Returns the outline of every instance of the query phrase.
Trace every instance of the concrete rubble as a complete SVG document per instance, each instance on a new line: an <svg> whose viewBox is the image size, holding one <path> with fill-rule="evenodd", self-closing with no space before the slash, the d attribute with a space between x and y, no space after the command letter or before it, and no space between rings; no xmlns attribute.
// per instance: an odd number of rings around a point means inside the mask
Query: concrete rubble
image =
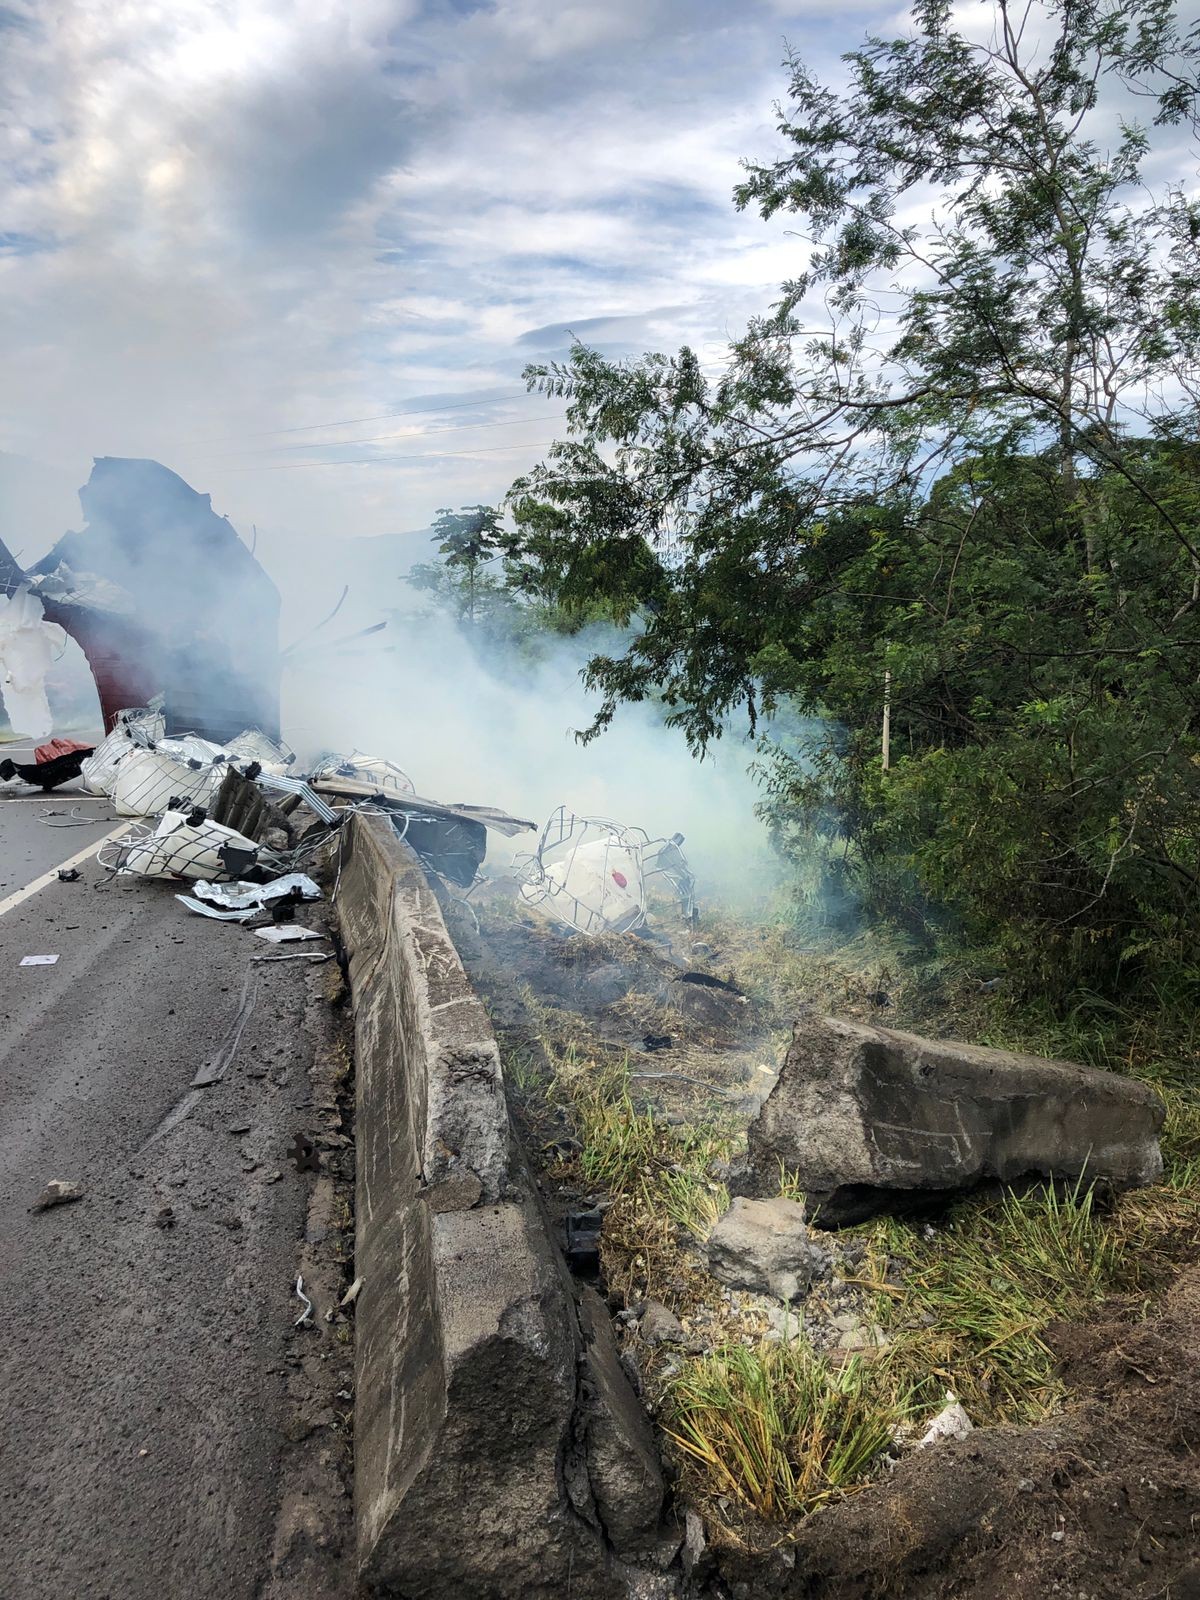
<svg viewBox="0 0 1200 1600"><path fill-rule="evenodd" d="M767 1293L784 1302L798 1299L825 1264L824 1252L810 1240L804 1206L786 1198L756 1200L738 1197L712 1231L707 1242L707 1261L712 1276L732 1287Z"/></svg>
<svg viewBox="0 0 1200 1600"><path fill-rule="evenodd" d="M797 1021L781 1075L749 1129L750 1189L761 1194L776 1190L782 1167L826 1227L850 1224L887 1209L962 1194L990 1180L1016 1184L1031 1179L1102 1181L1120 1189L1152 1184L1163 1172L1158 1140L1165 1112L1153 1090L1129 1078L1065 1062L958 1042L934 1040L834 1017Z"/></svg>

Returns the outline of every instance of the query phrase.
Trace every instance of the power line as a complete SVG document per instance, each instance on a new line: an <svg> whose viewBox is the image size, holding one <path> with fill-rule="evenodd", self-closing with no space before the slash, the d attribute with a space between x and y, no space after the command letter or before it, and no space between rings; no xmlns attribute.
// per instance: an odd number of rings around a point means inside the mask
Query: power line
<svg viewBox="0 0 1200 1600"><path fill-rule="evenodd" d="M400 461L434 459L470 459L480 454L520 450L540 450L548 448L558 441L552 440L492 447L484 447L477 451L455 452L427 452L358 458L342 461L319 461L288 463L279 463L233 467L227 469L234 472L297 470L305 468L338 467L353 465L368 465Z"/></svg>
<svg viewBox="0 0 1200 1600"><path fill-rule="evenodd" d="M530 390L523 389L503 391L490 396L484 395L474 399L433 406L413 408L365 417L353 418L274 430L266 430L238 436L243 437L270 437L344 426L356 426L403 416L430 414L442 411L489 404L505 399L530 394Z"/></svg>
<svg viewBox="0 0 1200 1600"><path fill-rule="evenodd" d="M541 416L507 420L490 423L468 423L452 425L427 432L412 430L386 435L322 443L310 441L298 444L264 448L260 450L229 453L233 455L257 455L315 448L331 449L394 439L411 438L431 438L446 432L502 427L524 426L536 422L564 420L569 413L559 413L545 417Z"/></svg>

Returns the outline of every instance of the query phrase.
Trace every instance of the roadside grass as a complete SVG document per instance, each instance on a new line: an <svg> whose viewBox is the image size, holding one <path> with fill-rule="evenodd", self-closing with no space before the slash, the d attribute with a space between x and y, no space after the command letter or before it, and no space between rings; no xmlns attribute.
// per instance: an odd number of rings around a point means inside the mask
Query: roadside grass
<svg viewBox="0 0 1200 1600"><path fill-rule="evenodd" d="M731 1155L738 1138L732 1126L715 1120L702 1124L671 1124L633 1097L628 1060L615 1063L594 1061L586 1053L566 1050L545 1093L571 1118L579 1149L559 1162L557 1176L572 1179L590 1192L603 1191L609 1198L600 1245L608 1290L623 1295L628 1303L653 1295L678 1310L696 1301L697 1268L686 1259L689 1244L702 1243L729 1204L728 1189L710 1175L711 1164Z"/></svg>
<svg viewBox="0 0 1200 1600"><path fill-rule="evenodd" d="M803 1004L874 1022L1083 1062L1134 1076L1156 1088L1166 1106L1163 1184L1114 1198L1085 1184L974 1198L928 1224L885 1217L836 1237L865 1247L865 1258L844 1279L864 1296L863 1321L875 1320L888 1336L885 1348L849 1358L815 1349L801 1320L779 1342L730 1342L703 1356L654 1357L650 1379L652 1401L687 1494L716 1522L784 1523L872 1480L896 1437L913 1438L953 1391L977 1426L1035 1423L1069 1398L1057 1373L1052 1324L1095 1318L1107 1297L1125 1296L1118 1314L1133 1317L1169 1275L1173 1263L1200 1250L1200 1013L1166 992L1125 1007L1085 994L1063 1009L1027 1004L984 986L963 961L920 962L880 935L863 936L838 949L807 943L795 923L782 915L762 925L706 916L712 970L736 982L785 1023ZM594 1049L581 1028L577 1049L555 1040L553 1078L520 1075L522 1088L557 1109L577 1137L556 1165L559 1176L610 1197L600 1245L608 1289L630 1304L653 1294L682 1315L712 1300L714 1286L693 1253L730 1202L710 1163L731 1154L742 1138L734 1122L670 1123L637 1095L628 1062ZM780 1169L779 1193L803 1200L793 1175ZM725 1324L718 1336L735 1340L737 1327Z"/></svg>
<svg viewBox="0 0 1200 1600"><path fill-rule="evenodd" d="M688 1363L672 1382L665 1431L709 1501L725 1495L769 1522L806 1514L834 1496L862 1483L887 1446L907 1409L878 1365L853 1358L840 1367L817 1355L801 1340L751 1346L734 1345Z"/></svg>
<svg viewBox="0 0 1200 1600"><path fill-rule="evenodd" d="M890 1218L874 1222L868 1232L868 1285L877 1291L876 1315L891 1340L884 1364L918 1409L937 1410L948 1390L957 1395L975 1424L1039 1421L1062 1401L1063 1389L1055 1374L1055 1356L1045 1334L1052 1322L1086 1319L1109 1294L1135 1291L1151 1280L1155 1258L1153 1228L1132 1219L1118 1226L1117 1214L1104 1215L1093 1188L1080 1184L1064 1194L1050 1187L963 1204L938 1228L919 1227Z"/></svg>

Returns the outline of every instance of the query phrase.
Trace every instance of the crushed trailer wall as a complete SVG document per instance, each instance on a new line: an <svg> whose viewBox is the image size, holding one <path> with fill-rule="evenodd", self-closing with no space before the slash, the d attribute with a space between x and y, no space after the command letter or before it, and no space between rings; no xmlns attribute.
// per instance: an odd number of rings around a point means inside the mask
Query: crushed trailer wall
<svg viewBox="0 0 1200 1600"><path fill-rule="evenodd" d="M356 1496L360 1571L368 1590L409 1600L605 1600L627 1593L626 1564L661 1568L680 1542L659 1524L664 1488L649 1428L624 1381L605 1314L583 1313L511 1136L496 1040L443 924L439 906L413 853L381 819L354 815L341 829L337 902L354 996L358 1118L356 1271L365 1282L357 1303Z"/></svg>

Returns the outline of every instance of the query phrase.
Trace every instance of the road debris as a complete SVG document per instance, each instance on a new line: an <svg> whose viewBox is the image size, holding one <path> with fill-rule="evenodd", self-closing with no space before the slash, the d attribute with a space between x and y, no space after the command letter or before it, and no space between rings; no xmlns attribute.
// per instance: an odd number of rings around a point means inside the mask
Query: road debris
<svg viewBox="0 0 1200 1600"><path fill-rule="evenodd" d="M59 954L44 954L28 955L22 958L19 964L22 967L40 966L57 964L60 958Z"/></svg>
<svg viewBox="0 0 1200 1600"><path fill-rule="evenodd" d="M79 881L81 877L80 872L75 868L59 869L56 874L58 882L67 883L73 883Z"/></svg>
<svg viewBox="0 0 1200 1600"><path fill-rule="evenodd" d="M517 859L516 868L523 902L571 931L591 935L636 932L647 920L648 883L660 878L676 895L686 916L693 916L695 883L681 848L683 835L653 841L645 831L604 818L579 815L560 805L543 827L535 853Z"/></svg>
<svg viewBox="0 0 1200 1600"><path fill-rule="evenodd" d="M362 1276L357 1276L339 1302L339 1308L344 1309L355 1303L365 1281Z"/></svg>
<svg viewBox="0 0 1200 1600"><path fill-rule="evenodd" d="M289 1153L296 1166L298 1172L309 1171L316 1172L320 1171L320 1157L312 1140L304 1133L297 1133Z"/></svg>
<svg viewBox="0 0 1200 1600"><path fill-rule="evenodd" d="M48 1182L42 1193L30 1209L35 1212L39 1212L63 1205L74 1203L84 1198L84 1190L73 1182L55 1179Z"/></svg>
<svg viewBox="0 0 1200 1600"><path fill-rule="evenodd" d="M203 808L167 808L154 827L136 823L129 832L104 847L97 858L106 870L122 875L210 880L224 876L239 877L247 870L272 859L270 852L262 850L253 840L210 819Z"/></svg>
<svg viewBox="0 0 1200 1600"><path fill-rule="evenodd" d="M191 911L213 919L245 921L262 911L321 899L321 890L312 878L302 873L292 873L263 884L237 882L220 884L202 880L197 882L191 896L177 895L177 899Z"/></svg>
<svg viewBox="0 0 1200 1600"><path fill-rule="evenodd" d="M916 1450L924 1449L943 1440L966 1438L973 1430L973 1424L956 1396L947 1390L945 1406L930 1422L925 1432L915 1445Z"/></svg>
<svg viewBox="0 0 1200 1600"><path fill-rule="evenodd" d="M31 763L19 763L7 758L0 762L0 779L10 782L17 779L46 793L80 776L84 760L92 754L92 747L63 740L53 740L50 745L41 746L35 752L35 761ZM54 745L64 746L59 751L51 750Z"/></svg>
<svg viewBox="0 0 1200 1600"><path fill-rule="evenodd" d="M317 940L327 936L317 931L294 924L277 924L254 930L255 936L273 944Z"/></svg>
<svg viewBox="0 0 1200 1600"><path fill-rule="evenodd" d="M312 1325L313 1303L304 1292L303 1277L299 1275L296 1280L295 1291L296 1295L304 1305L304 1309L299 1317L294 1321L294 1327L298 1328L307 1323Z"/></svg>

